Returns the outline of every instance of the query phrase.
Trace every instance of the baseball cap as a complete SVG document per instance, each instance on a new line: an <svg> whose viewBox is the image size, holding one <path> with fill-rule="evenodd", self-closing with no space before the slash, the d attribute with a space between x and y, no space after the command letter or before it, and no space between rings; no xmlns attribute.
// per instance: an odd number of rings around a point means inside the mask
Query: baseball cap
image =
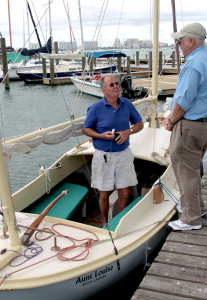
<svg viewBox="0 0 207 300"><path fill-rule="evenodd" d="M199 23L192 23L185 26L178 32L172 33L171 36L172 38L177 39L181 38L185 36L201 39L203 39L203 41L206 37L206 29Z"/></svg>

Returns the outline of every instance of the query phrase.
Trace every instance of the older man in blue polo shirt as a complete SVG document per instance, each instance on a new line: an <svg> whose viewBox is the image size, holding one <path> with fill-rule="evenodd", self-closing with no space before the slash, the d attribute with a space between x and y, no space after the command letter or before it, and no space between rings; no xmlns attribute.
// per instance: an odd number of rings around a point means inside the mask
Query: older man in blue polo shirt
<svg viewBox="0 0 207 300"><path fill-rule="evenodd" d="M98 189L100 191L99 200L99 204L104 224L108 223L109 199L110 192L115 188L118 190L118 212L122 211L126 206L128 202L129 192L129 186L133 186L137 184L137 179L133 162L133 156L130 148L129 147L129 137L131 134L139 132L143 127L142 119L134 106L128 99L119 97L120 92L119 79L113 74L104 74L100 80L100 85L104 94L103 98L89 107L87 113L86 119L83 126L83 132L84 134L93 138L93 145L95 149L92 164L92 181L91 186ZM130 122L133 125L130 129Z"/></svg>
<svg viewBox="0 0 207 300"><path fill-rule="evenodd" d="M207 50L204 44L206 36L206 30L200 23L192 23L182 28L180 32L174 33L170 35L176 40L182 50L183 55L186 57L186 61L179 75L175 94L174 95L171 108L171 115L165 125L166 130L172 131L172 135L170 145L170 155L180 192L180 198L181 206L178 207L179 212L182 213L180 219L169 223L170 228L174 230L185 230L200 229L202 226L202 216L205 215L204 204L201 195L201 187L200 170L202 159L207 147Z"/></svg>

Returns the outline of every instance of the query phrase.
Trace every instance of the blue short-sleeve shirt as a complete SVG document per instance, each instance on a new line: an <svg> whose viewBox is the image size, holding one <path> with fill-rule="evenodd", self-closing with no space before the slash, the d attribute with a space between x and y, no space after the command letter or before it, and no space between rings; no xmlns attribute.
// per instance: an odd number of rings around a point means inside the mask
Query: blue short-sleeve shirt
<svg viewBox="0 0 207 300"><path fill-rule="evenodd" d="M123 131L130 128L129 121L133 125L142 121L142 119L138 112L132 103L128 99L120 97L118 99L118 106L116 111L113 106L106 102L105 97L88 107L87 114L83 127L90 128L99 133L103 133L107 131L112 131L112 129L115 129L115 132ZM93 144L94 148L106 152L117 152L125 150L129 145L129 137L123 144L119 145L114 141L109 140L105 140L93 138Z"/></svg>

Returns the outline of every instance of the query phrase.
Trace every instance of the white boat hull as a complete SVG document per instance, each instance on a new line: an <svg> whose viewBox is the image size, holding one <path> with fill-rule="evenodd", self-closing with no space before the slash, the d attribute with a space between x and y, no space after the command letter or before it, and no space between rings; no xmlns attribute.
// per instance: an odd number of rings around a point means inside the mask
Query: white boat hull
<svg viewBox="0 0 207 300"><path fill-rule="evenodd" d="M127 255L119 259L119 265L120 269L118 269L117 262L117 257L114 253L114 261L98 269L91 271L80 276L74 278L49 285L44 286L40 286L36 288L22 289L16 290L0 290L1 295L4 299L11 300L21 300L25 298L29 298L31 300L41 299L48 300L55 299L68 300L68 298L71 294L73 300L81 300L86 299L107 288L114 284L122 279L135 269L139 265L143 264L143 269L147 261L148 257L159 245L161 240L166 237L166 230L163 228L148 241L140 246L136 249Z"/></svg>
<svg viewBox="0 0 207 300"><path fill-rule="evenodd" d="M102 98L104 95L100 86L97 80L92 80L92 82L85 81L80 79L78 79L75 77L71 77L71 80L74 84L78 90L84 93L94 96Z"/></svg>

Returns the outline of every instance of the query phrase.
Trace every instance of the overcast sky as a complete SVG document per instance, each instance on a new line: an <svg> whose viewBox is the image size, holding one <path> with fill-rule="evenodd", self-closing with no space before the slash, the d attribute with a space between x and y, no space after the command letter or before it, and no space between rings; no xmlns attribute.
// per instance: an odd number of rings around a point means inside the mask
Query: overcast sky
<svg viewBox="0 0 207 300"><path fill-rule="evenodd" d="M80 0L83 32L83 40L90 41L98 38L98 45L101 47L112 46L115 39L118 37L122 43L128 38L137 38L140 40L146 40L151 39L152 31L152 12L153 0ZM51 0L51 18L53 38L54 41L70 41L70 35L69 24L64 5L69 8L69 12L73 33L79 46L81 43L81 36L79 12L78 0L61 0ZM175 0L177 27L178 31L185 25L192 22L200 22L203 26L207 28L207 0ZM26 0L9 0L10 6L11 29L12 35L12 44L14 48L23 47L24 40L28 41L28 30L26 10ZM48 7L48 0L29 0L30 7L36 24L42 17L38 31L42 45L44 45L49 36L49 11L45 15L45 11ZM173 39L169 36L173 31L172 15L171 0L160 0L160 15L159 42L173 43ZM8 0L1 0L0 17L0 31L6 39L6 45L10 46L8 7ZM34 32L30 41L36 44L37 38ZM30 35L34 29L29 16L29 20ZM99 18L103 25L96 30Z"/></svg>

